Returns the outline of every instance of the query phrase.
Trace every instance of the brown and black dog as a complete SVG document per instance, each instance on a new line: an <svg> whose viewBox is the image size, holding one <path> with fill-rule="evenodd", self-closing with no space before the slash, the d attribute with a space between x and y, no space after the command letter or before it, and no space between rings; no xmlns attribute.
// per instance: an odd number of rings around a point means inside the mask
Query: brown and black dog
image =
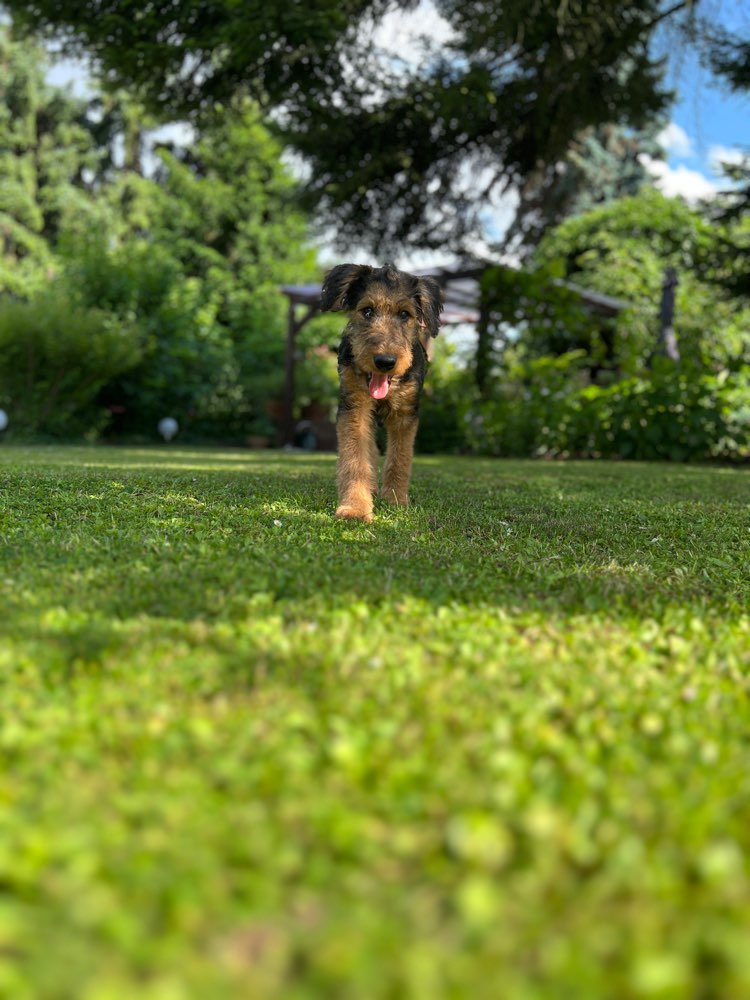
<svg viewBox="0 0 750 1000"><path fill-rule="evenodd" d="M371 521L377 483L378 451L375 439L376 421L384 425L388 434L381 495L389 503L407 505L420 395L427 367L426 342L437 335L442 304L441 288L435 279L402 272L389 265L377 269L366 265L344 264L333 268L326 276L321 293L322 311L347 311L350 315L338 352L340 395L337 422L338 455L337 480L339 502L336 517Z"/></svg>

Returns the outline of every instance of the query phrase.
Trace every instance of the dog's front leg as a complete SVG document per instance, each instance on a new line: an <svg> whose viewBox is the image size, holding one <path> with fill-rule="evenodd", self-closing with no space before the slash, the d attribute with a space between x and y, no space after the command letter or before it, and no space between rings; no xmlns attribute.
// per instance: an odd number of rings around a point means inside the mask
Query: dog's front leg
<svg viewBox="0 0 750 1000"><path fill-rule="evenodd" d="M336 513L337 518L356 519L368 522L372 520L373 497L377 484L377 468L378 454L375 440L373 414L370 406L340 410L337 420L338 457L337 466L337 480L339 503Z"/></svg>
<svg viewBox="0 0 750 1000"><path fill-rule="evenodd" d="M387 446L381 495L387 502L398 505L407 505L415 439L418 426L417 416L412 413L393 412L386 420L387 438Z"/></svg>

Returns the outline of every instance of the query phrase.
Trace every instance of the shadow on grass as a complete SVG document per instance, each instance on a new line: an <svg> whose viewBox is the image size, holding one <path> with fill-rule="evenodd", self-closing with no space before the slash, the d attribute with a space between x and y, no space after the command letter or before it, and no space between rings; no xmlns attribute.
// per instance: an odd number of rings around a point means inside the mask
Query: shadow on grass
<svg viewBox="0 0 750 1000"><path fill-rule="evenodd" d="M13 586L18 563L6 580L7 605L39 611L60 605L122 619L143 615L187 621L195 619L235 620L244 616L258 594L279 605L290 618L363 602L374 609L407 597L436 607L457 604L570 614L593 611L610 615L655 614L668 604L691 604L697 608L738 609L747 598L748 570L739 532L708 515L687 529L654 511L628 520L619 511L605 524L603 512L566 513L506 506L493 524L460 520L453 512L421 509L402 523L398 513L382 512L379 523L370 526L333 523L329 511L301 513L278 502L264 512L262 525L225 524L222 534L206 536L181 524L160 525L136 536L119 530L89 538L57 528L58 539L50 543L30 579L21 579L21 599Z"/></svg>

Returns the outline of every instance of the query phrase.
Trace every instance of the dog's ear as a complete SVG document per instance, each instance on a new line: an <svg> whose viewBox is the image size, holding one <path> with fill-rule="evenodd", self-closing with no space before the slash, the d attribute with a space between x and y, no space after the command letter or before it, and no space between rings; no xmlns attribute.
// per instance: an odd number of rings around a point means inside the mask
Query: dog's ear
<svg viewBox="0 0 750 1000"><path fill-rule="evenodd" d="M358 297L353 292L354 285L372 273L373 268L368 265L344 264L333 268L326 274L321 292L320 307L322 311L344 311L354 308Z"/></svg>
<svg viewBox="0 0 750 1000"><path fill-rule="evenodd" d="M420 277L416 279L415 296L419 321L431 337L436 337L439 331L440 317L443 307L443 297L440 285L433 277Z"/></svg>

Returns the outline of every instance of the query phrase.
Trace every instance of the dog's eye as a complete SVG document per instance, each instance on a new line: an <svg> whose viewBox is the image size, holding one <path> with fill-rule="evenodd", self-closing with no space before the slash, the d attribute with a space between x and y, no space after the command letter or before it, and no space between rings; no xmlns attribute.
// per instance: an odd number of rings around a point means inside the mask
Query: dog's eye
<svg viewBox="0 0 750 1000"><path fill-rule="evenodd" d="M365 319L371 319L374 315L375 311L373 307L367 306L360 311Z"/></svg>
<svg viewBox="0 0 750 1000"><path fill-rule="evenodd" d="M405 321L411 318L411 314L406 309L400 311L398 315L400 320Z"/></svg>

